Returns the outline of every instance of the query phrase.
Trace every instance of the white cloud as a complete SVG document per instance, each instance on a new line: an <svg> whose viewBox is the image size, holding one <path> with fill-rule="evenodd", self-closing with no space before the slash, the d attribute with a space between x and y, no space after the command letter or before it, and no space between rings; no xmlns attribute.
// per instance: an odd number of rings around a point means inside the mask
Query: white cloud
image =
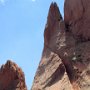
<svg viewBox="0 0 90 90"><path fill-rule="evenodd" d="M37 0L32 0L34 2Z"/></svg>
<svg viewBox="0 0 90 90"><path fill-rule="evenodd" d="M0 0L0 3L4 5L5 5L5 0Z"/></svg>

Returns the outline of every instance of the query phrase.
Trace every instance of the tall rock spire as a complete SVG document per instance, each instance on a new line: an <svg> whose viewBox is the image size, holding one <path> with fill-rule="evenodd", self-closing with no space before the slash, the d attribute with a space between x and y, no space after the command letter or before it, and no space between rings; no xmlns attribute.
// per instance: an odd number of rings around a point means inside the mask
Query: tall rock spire
<svg viewBox="0 0 90 90"><path fill-rule="evenodd" d="M49 26L54 24L56 22L61 20L62 18L61 14L60 13L59 8L56 3L57 2L52 2L50 6L48 15L47 20L47 24L49 24Z"/></svg>
<svg viewBox="0 0 90 90"><path fill-rule="evenodd" d="M44 32L44 39L45 41L44 42L45 42L45 44L49 44L50 39L56 30L57 31L57 29L59 29L59 25L61 20L62 21L62 16L61 15L58 6L57 6L56 2L52 2L49 9L49 13L48 12L47 23L46 23L45 32ZM57 27L55 28L55 27ZM56 28L58 28L56 29Z"/></svg>
<svg viewBox="0 0 90 90"><path fill-rule="evenodd" d="M64 22L58 8L58 7L56 3L52 3L49 10L46 27L45 26L44 39L44 47L41 60L35 76L32 88L31 90L90 90L90 40L89 42L90 36L90 12L90 0L65 0L64 13Z"/></svg>
<svg viewBox="0 0 90 90"><path fill-rule="evenodd" d="M67 90L71 90L72 87L71 86L68 75L67 74L65 67L62 61L62 60L57 53L59 52L59 50L65 47L65 26L61 15L58 7L56 3L52 3L50 7L48 15L47 22L45 29L44 36L44 47L42 57L38 68L36 73L32 88L31 90L61 90L65 89ZM59 85L63 85L62 87Z"/></svg>

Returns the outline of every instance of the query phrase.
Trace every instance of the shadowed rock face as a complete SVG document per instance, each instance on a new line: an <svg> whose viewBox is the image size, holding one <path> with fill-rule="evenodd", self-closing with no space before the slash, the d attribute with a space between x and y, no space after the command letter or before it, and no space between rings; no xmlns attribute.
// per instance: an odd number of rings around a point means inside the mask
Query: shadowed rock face
<svg viewBox="0 0 90 90"><path fill-rule="evenodd" d="M83 41L90 40L90 0L65 0L64 11L64 16L66 25L69 26L69 31L71 31L76 38L77 38L77 37L81 39L81 37Z"/></svg>
<svg viewBox="0 0 90 90"><path fill-rule="evenodd" d="M25 83L25 79L24 74L20 68L13 62L9 60L8 60L6 64L1 66L0 71L0 90L27 90Z"/></svg>
<svg viewBox="0 0 90 90"><path fill-rule="evenodd" d="M47 22L44 33L44 47L41 60L38 67L31 90L90 90L90 40L89 42L90 34L89 25L90 23L89 10L90 5L89 0L65 0L64 13L64 20L63 20L58 7L56 3L52 3L50 7L48 15Z"/></svg>

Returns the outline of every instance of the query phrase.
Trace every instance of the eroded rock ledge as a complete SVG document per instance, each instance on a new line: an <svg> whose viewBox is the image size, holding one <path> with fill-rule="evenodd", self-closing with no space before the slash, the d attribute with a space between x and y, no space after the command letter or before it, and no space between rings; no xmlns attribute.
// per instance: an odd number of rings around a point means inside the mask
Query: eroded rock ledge
<svg viewBox="0 0 90 90"><path fill-rule="evenodd" d="M32 88L31 90L90 90L90 40L89 42L90 36L90 21L89 17L90 5L89 0L65 0L64 11L64 21L61 15L58 7L56 3L52 3L49 10L46 27L45 26L44 39L44 47L41 60L38 68L36 73Z"/></svg>
<svg viewBox="0 0 90 90"><path fill-rule="evenodd" d="M1 66L0 71L0 90L27 90L27 88L25 83L25 79L23 71L22 72L21 68L18 67L17 64L16 64L13 62L9 60L8 60L6 64Z"/></svg>

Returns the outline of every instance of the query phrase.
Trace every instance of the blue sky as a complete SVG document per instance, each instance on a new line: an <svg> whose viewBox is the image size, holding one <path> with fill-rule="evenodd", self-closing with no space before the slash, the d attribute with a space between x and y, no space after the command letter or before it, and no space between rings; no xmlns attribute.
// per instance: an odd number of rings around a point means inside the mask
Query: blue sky
<svg viewBox="0 0 90 90"><path fill-rule="evenodd" d="M43 34L45 26L47 19L47 18L49 7L52 1L56 1L59 7L62 14L63 14L63 6L64 0L0 0L0 66L5 63L9 59L15 62L16 63L21 67L25 74L26 82L28 89L30 89L33 81L34 76L40 60L42 53L44 40L43 42Z"/></svg>

